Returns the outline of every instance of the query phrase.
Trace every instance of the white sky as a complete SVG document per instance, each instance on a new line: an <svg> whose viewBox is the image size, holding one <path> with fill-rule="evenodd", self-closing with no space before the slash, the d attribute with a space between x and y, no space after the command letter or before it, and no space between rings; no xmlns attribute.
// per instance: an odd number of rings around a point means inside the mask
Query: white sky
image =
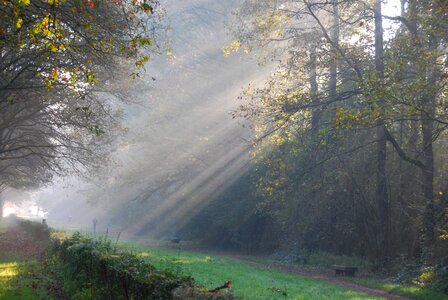
<svg viewBox="0 0 448 300"><path fill-rule="evenodd" d="M387 1L383 1L382 8L382 12L384 16L393 17L402 15L401 14L401 4L399 0L385 0ZM385 39L387 40L391 35L391 31L393 31L397 29L400 24L399 23L395 21L395 22L387 19L383 19L383 24L385 32Z"/></svg>

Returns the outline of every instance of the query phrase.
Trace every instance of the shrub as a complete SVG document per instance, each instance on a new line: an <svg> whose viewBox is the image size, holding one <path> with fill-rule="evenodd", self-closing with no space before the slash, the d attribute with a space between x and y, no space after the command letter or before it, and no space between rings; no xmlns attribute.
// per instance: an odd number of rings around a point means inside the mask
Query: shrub
<svg viewBox="0 0 448 300"><path fill-rule="evenodd" d="M419 276L414 279L413 282L418 285L425 288L444 293L448 293L448 269L446 266L436 265L437 266L423 268L420 273Z"/></svg>
<svg viewBox="0 0 448 300"><path fill-rule="evenodd" d="M17 225L19 229L31 236L33 240L44 243L49 242L50 238L50 230L48 226L44 224L38 222L20 219L17 219Z"/></svg>
<svg viewBox="0 0 448 300"><path fill-rule="evenodd" d="M172 291L182 286L193 287L194 283L192 277L178 275L168 271L161 271L148 264L144 260L129 252L122 252L116 247L111 242L107 237L93 238L76 232L72 237L62 241L55 238L51 251L60 262L62 275L65 279L65 289L70 295L74 295L74 299L172 299Z"/></svg>

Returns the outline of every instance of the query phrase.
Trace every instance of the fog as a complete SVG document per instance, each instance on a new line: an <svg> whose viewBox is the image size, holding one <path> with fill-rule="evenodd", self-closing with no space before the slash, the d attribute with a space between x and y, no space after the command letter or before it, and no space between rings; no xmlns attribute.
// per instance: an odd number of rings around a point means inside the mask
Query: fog
<svg viewBox="0 0 448 300"><path fill-rule="evenodd" d="M268 72L263 72L255 60L243 59L239 56L223 57L222 47L229 44L225 23L238 1L201 0L181 1L170 0L164 3L172 29L170 34L173 57L158 57L147 66L145 77L136 80L126 94L138 104L125 105L125 124L127 131L114 155L115 164L107 174L98 175L98 179L87 181L77 178L67 178L40 190L35 198L45 212L50 225L91 231L93 218L98 219L98 229L156 238L176 234L179 228L239 177L248 167L251 131L239 121L232 118L232 113L240 104L237 98L242 88L249 83L262 82Z"/></svg>

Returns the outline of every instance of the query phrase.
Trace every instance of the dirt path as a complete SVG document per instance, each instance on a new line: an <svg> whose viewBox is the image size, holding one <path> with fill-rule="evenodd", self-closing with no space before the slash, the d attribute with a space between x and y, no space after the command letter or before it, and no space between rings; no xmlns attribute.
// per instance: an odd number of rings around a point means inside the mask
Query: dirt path
<svg viewBox="0 0 448 300"><path fill-rule="evenodd" d="M14 228L12 228L0 233L0 251L1 257L12 257L16 259L26 260L27 259L41 257L45 250L46 245L42 242L37 241L30 235L21 230Z"/></svg>
<svg viewBox="0 0 448 300"><path fill-rule="evenodd" d="M221 253L218 255L238 260L261 268L279 271L294 274L328 282L351 290L363 292L372 296L381 297L392 300L413 300L413 298L392 294L384 290L371 288L356 284L339 277L339 278L332 275L323 273L308 271L293 266L289 266L282 264L273 262L271 263L265 262L261 262L255 259L252 259L249 257L236 254Z"/></svg>

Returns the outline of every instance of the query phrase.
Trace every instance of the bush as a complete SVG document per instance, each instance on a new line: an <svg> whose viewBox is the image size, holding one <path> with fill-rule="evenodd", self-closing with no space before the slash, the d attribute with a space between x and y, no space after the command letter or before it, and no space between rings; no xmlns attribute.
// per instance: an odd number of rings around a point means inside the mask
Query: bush
<svg viewBox="0 0 448 300"><path fill-rule="evenodd" d="M46 243L50 241L50 230L48 226L44 224L38 222L20 219L17 219L17 225L19 229L31 236L33 240L44 243Z"/></svg>
<svg viewBox="0 0 448 300"><path fill-rule="evenodd" d="M413 283L425 288L436 291L444 293L448 293L448 267L439 265L432 267L428 267L422 268L419 275L413 281Z"/></svg>
<svg viewBox="0 0 448 300"><path fill-rule="evenodd" d="M60 270L64 279L66 292L70 295L74 295L73 299L172 299L172 292L178 287L193 287L194 283L193 278L186 276L180 276L169 271L158 270L135 255L131 253L119 251L107 237L95 238L76 233L72 237L62 241L58 239L54 240L51 252L59 260Z"/></svg>

